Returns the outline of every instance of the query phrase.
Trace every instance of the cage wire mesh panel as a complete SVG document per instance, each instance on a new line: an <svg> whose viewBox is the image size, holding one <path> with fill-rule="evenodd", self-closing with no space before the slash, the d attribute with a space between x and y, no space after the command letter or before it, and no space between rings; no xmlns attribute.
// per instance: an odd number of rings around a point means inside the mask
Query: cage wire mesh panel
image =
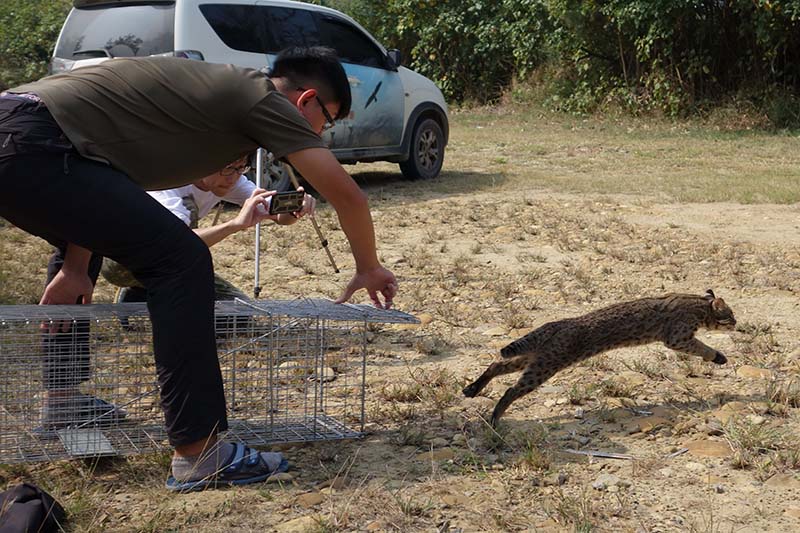
<svg viewBox="0 0 800 533"><path fill-rule="evenodd" d="M151 328L145 304L104 304L84 306L0 306L0 462L6 463L131 454L162 449L167 446L152 349ZM413 315L361 305L335 304L326 300L305 299L285 301L270 300L217 302L215 322L218 352L225 387L229 424L226 438L255 445L354 438L363 432L367 326L373 323L417 323Z"/></svg>

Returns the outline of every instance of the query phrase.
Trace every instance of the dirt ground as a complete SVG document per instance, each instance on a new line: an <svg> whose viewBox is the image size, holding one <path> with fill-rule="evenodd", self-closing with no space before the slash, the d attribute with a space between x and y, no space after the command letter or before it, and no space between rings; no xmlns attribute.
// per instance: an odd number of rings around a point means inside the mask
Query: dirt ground
<svg viewBox="0 0 800 533"><path fill-rule="evenodd" d="M136 458L106 467L51 465L5 472L6 482L26 476L52 480L83 531L379 531L494 532L511 531L748 532L800 530L800 351L798 310L800 283L800 205L672 203L645 195L573 194L495 181L487 168L444 173L437 184L403 181L391 165L350 168L370 197L382 261L397 274L401 287L395 306L420 318L420 326L385 326L370 337L366 389L367 435L358 441L290 447L285 451L296 468L282 481L258 486L186 495L170 495L158 486L166 472L165 458ZM668 292L702 293L710 287L728 302L739 321L735 332L701 332L698 338L727 354L730 363L720 368L654 345L616 350L560 373L536 391L512 404L496 433L485 423L494 404L517 376L496 379L477 399L464 399L459 390L480 374L505 344L547 321L581 314L615 302ZM307 221L294 228L269 228L264 237L264 297L337 296L352 272L352 261L330 206L321 205L319 217L343 273L334 275ZM214 247L215 264L222 275L249 291L252 286L252 234L239 234ZM585 452L621 454L622 458L592 457ZM355 301L368 301L362 290Z"/></svg>
<svg viewBox="0 0 800 533"><path fill-rule="evenodd" d="M800 256L796 226L798 206L656 204L642 198L574 196L527 190L509 203L507 192L482 191L461 195L425 193L409 202L381 184L375 212L383 261L401 277L398 308L416 315L423 325L386 327L373 338L367 370L368 435L363 441L287 450L299 468L293 480L265 498L255 488L168 499L179 507L196 505L196 526L203 530L354 531L788 531L800 527L798 423L800 351L796 338ZM561 373L537 391L513 404L497 434L484 423L493 405L514 377L496 380L479 399L462 399L459 389L482 372L503 345L545 321L578 314L617 301L673 291L699 293L711 287L734 308L739 324L736 332L700 334L704 341L728 354L731 363L721 368L683 357L657 345L618 350ZM265 269L266 280L280 273L296 293L331 294L347 277L335 283L310 234L303 237L307 251L287 268ZM607 459L567 453L566 449L620 453L632 459ZM346 251L340 243L333 251L346 263ZM335 235L331 217L322 216L330 235Z"/></svg>

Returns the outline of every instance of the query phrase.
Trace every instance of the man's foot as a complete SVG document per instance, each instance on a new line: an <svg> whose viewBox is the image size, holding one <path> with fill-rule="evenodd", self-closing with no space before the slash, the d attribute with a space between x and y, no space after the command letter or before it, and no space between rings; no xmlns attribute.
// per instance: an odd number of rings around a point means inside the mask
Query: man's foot
<svg viewBox="0 0 800 533"><path fill-rule="evenodd" d="M263 452L247 447L240 443L218 442L212 449L199 456L191 457L174 457L172 463L172 474L166 482L166 488L173 491L186 492L231 485L243 485L265 481L271 475L288 470L288 461L279 453Z"/></svg>
<svg viewBox="0 0 800 533"><path fill-rule="evenodd" d="M111 426L117 424L127 416L126 412L113 404L94 396L79 393L68 397L51 396L46 399L42 412L42 428L48 430L79 426L96 427Z"/></svg>

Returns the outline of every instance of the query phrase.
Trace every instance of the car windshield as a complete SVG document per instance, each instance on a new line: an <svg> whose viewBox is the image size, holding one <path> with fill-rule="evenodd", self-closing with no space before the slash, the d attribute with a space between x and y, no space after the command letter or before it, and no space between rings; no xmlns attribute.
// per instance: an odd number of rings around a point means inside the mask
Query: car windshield
<svg viewBox="0 0 800 533"><path fill-rule="evenodd" d="M78 60L94 57L125 57L146 56L171 52L174 48L174 4L155 3L155 4L112 6L73 9L65 23L55 54L57 58Z"/></svg>

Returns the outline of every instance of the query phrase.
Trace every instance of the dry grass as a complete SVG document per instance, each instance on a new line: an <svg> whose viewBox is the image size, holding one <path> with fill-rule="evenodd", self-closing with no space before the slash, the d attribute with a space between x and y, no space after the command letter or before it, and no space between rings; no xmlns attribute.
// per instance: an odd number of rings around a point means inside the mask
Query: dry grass
<svg viewBox="0 0 800 533"><path fill-rule="evenodd" d="M535 115L507 108L454 113L446 172L432 182L405 182L392 164L350 167L373 206L380 258L400 279L399 309L428 317L424 325L414 329L389 326L370 332L367 375L368 434L365 440L301 447L285 451L297 468L295 481L186 496L166 495L162 487L169 456L143 456L93 466L76 463L1 468L0 479L6 484L29 479L51 491L69 510L73 531L271 531L281 523L306 515L308 531L522 531L529 529L581 531L727 531L730 524L766 530L783 517L782 499L763 498L763 509L748 513L741 502L754 499L742 490L777 472L800 472L800 451L786 436L800 432L800 390L798 386L796 293L800 292L800 243L795 231L796 205L713 204L709 201L794 203L800 200L799 157L791 135L720 131L685 124L590 120ZM622 350L588 360L556 375L543 387L514 403L496 431L485 422L491 408L516 375L497 378L481 397L464 401L460 389L480 373L503 345L536 326L622 300L670 291L700 293L711 287L737 312L737 332L701 335L702 341L726 353L732 363L722 368L654 346ZM342 273L334 275L310 225L303 221L291 228L265 227L261 272L265 295L278 298L338 296L354 266L333 209L323 203L317 216ZM3 223L0 227L0 302L36 302L41 289L48 246ZM213 248L217 268L225 278L251 293L254 266L252 232L236 234ZM719 463L689 454L666 458L689 441L707 439L715 426L730 441L735 455ZM562 454L580 438L581 448L636 455L634 464L600 458L590 463ZM684 468L688 462L700 462L724 479L725 490L709 504L707 476ZM597 492L590 487L598 475L609 472L633 482L624 493ZM296 499L336 479L346 481L316 505L304 508ZM771 369L776 379L742 378L734 371L743 364ZM718 409L734 401L746 405L728 424L713 424ZM663 418L653 431L639 431L639 420L648 416ZM617 377L622 372L641 374L644 383L633 385ZM110 287L100 284L97 301L111 299ZM440 461L417 458L446 448Z"/></svg>

